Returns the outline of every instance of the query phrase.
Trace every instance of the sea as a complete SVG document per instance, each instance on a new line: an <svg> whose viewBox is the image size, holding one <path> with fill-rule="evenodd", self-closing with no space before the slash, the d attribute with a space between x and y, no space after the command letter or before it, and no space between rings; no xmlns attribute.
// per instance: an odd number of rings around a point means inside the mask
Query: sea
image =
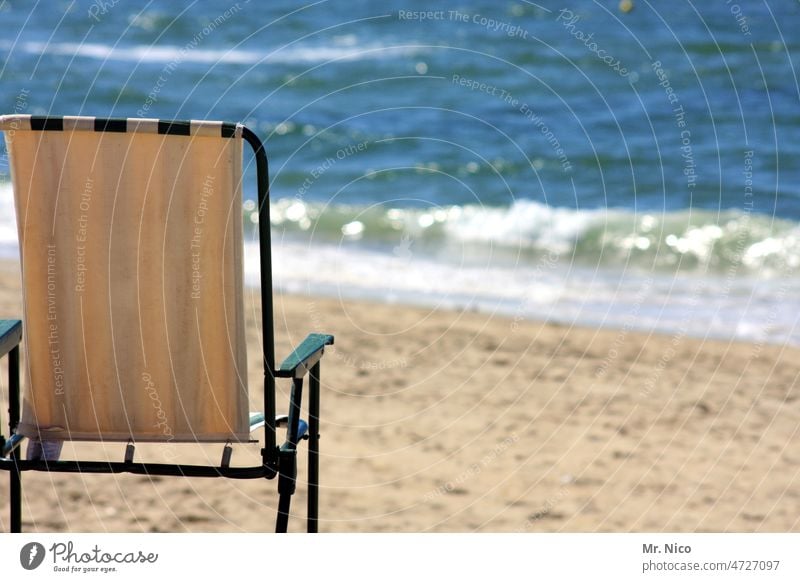
<svg viewBox="0 0 800 582"><path fill-rule="evenodd" d="M0 1L0 110L5 113L226 120L244 123L263 138L270 159L275 291L492 313L527 320L703 338L800 345L800 36L800 3L786 0L647 1L569 0L565 3L492 0L450 2L333 0L313 2L212 0L188 2L111 0L34 2ZM242 216L247 232L246 281L258 286L254 163L248 154ZM17 236L5 149L0 162L0 257L18 257Z"/></svg>

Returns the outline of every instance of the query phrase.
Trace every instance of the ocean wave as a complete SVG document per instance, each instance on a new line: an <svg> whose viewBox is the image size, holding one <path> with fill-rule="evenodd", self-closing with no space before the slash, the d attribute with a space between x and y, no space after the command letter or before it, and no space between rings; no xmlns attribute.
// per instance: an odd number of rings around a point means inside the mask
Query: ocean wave
<svg viewBox="0 0 800 582"><path fill-rule="evenodd" d="M13 191L10 183L4 182L0 182L0 258L18 258L18 233L15 220L15 211L13 195Z"/></svg>
<svg viewBox="0 0 800 582"><path fill-rule="evenodd" d="M348 61L385 58L413 53L415 49L404 46L387 46L375 43L362 46L357 45L327 46L293 46L285 48L276 48L272 51L258 51L230 49L203 49L189 46L153 45L119 46L97 43L68 43L60 42L48 43L31 41L20 44L21 51L36 55L54 55L116 61L131 61L139 63L172 63L237 64L248 65L260 63L312 63L344 60Z"/></svg>
<svg viewBox="0 0 800 582"><path fill-rule="evenodd" d="M623 210L570 210L522 200L505 209L473 206L426 209L373 206L328 206L284 198L273 203L273 275L277 290L418 305L430 308L475 309L522 319L717 338L800 345L800 279L796 272L798 224L732 211L718 215L710 212L639 213ZM0 184L0 257L17 258L18 250L11 184ZM259 285L259 256L253 217L255 203L246 201L244 211L247 228L244 273L249 287ZM727 270L711 267L715 262L731 265ZM640 269L629 269L638 253Z"/></svg>
<svg viewBox="0 0 800 582"><path fill-rule="evenodd" d="M333 244L358 245L391 255L412 250L440 261L464 264L493 262L499 265L535 265L548 257L583 267L600 267L610 270L633 269L666 273L705 273L738 277L776 277L800 275L800 222L733 210L718 212L694 209L660 213L613 209L578 210L548 206L534 201L520 200L507 207L491 207L475 205L420 208L399 208L380 205L333 205L286 198L272 202L271 218L275 232L306 244ZM11 184L0 182L0 250L6 256L17 253L17 234ZM253 226L257 219L254 202L246 200L243 212L246 225Z"/></svg>
<svg viewBox="0 0 800 582"><path fill-rule="evenodd" d="M440 256L449 254L454 257L492 254L499 260L534 262L543 256L554 255L579 264L619 269L629 267L666 272L707 272L749 276L796 275L800 270L800 223L736 210L717 212L695 209L667 212L636 212L625 209L597 209L581 210L553 207L538 202L521 200L508 207L489 207L474 205L427 208L389 208L379 205L367 207L322 205L284 198L273 205L272 222L288 234L304 232L324 242L358 240L368 243L397 245L403 241Z"/></svg>

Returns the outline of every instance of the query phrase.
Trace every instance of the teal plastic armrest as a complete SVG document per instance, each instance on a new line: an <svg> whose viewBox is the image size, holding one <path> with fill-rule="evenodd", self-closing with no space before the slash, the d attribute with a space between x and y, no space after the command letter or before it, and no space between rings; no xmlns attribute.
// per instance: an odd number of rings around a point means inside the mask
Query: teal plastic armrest
<svg viewBox="0 0 800 582"><path fill-rule="evenodd" d="M277 373L281 377L302 377L319 359L324 351L324 347L334 343L334 336L325 334L312 333L308 335L304 341L298 346L294 350L282 363Z"/></svg>
<svg viewBox="0 0 800 582"><path fill-rule="evenodd" d="M259 412L250 412L249 416L250 430L252 432L261 427L265 424L265 417L263 413Z"/></svg>
<svg viewBox="0 0 800 582"><path fill-rule="evenodd" d="M18 434L13 434L9 439L2 442L2 453L0 456L4 458L9 456L12 452L20 446L25 437ZM2 440L1 436L0 440Z"/></svg>
<svg viewBox="0 0 800 582"><path fill-rule="evenodd" d="M22 321L18 320L0 320L0 357L4 356L9 353L12 349L18 346L22 338Z"/></svg>

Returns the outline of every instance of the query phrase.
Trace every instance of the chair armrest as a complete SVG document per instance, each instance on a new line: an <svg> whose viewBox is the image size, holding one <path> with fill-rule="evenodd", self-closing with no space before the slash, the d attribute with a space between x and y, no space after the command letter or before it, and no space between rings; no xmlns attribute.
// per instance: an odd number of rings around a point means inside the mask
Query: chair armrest
<svg viewBox="0 0 800 582"><path fill-rule="evenodd" d="M263 413L259 412L250 412L250 431L252 432L264 426L265 422L265 417ZM308 430L308 424L305 420L299 419L298 440L304 438ZM275 422L276 427L288 426L289 415L280 415L276 417Z"/></svg>
<svg viewBox="0 0 800 582"><path fill-rule="evenodd" d="M11 350L18 346L22 338L22 322L19 320L0 320L0 357L7 355Z"/></svg>
<svg viewBox="0 0 800 582"><path fill-rule="evenodd" d="M263 413L259 412L250 412L249 417L250 431L252 432L264 426L265 422L265 417Z"/></svg>
<svg viewBox="0 0 800 582"><path fill-rule="evenodd" d="M23 440L27 437L17 434L13 434L7 441L0 436L0 440L2 442L0 458L5 458L9 456L13 451L20 447Z"/></svg>
<svg viewBox="0 0 800 582"><path fill-rule="evenodd" d="M298 346L294 350L281 364L279 369L276 374L279 377L290 377L301 378L319 361L324 351L324 346L334 344L334 338L332 335L312 333L308 335L304 341Z"/></svg>

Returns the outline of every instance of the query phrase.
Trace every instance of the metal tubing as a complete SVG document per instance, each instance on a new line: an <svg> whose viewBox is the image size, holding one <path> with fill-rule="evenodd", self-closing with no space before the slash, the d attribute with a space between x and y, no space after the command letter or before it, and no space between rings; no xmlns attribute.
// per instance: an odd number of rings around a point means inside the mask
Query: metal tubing
<svg viewBox="0 0 800 582"><path fill-rule="evenodd" d="M290 494L281 494L279 498L279 504L275 533L287 533L288 529L288 521L290 508L291 496Z"/></svg>
<svg viewBox="0 0 800 582"><path fill-rule="evenodd" d="M312 367L309 379L309 423L308 478L307 521L307 532L312 533L318 533L319 491L319 452L320 380L320 363L318 362Z"/></svg>
<svg viewBox="0 0 800 582"><path fill-rule="evenodd" d="M18 450L14 450L9 457L13 465L9 474L10 490L10 529L11 533L21 533L21 523L22 519L21 504L21 498L22 494L21 487L21 474L18 465Z"/></svg>
<svg viewBox="0 0 800 582"><path fill-rule="evenodd" d="M12 533L21 533L21 524L22 518L21 499L22 495L21 486L21 476L19 466L19 450L15 448L10 455L11 470L9 474L10 490L10 529ZM14 435L18 426L20 415L20 385L19 362L19 345L9 351L9 434Z"/></svg>
<svg viewBox="0 0 800 582"><path fill-rule="evenodd" d="M290 397L287 442L291 449L295 449L298 441L298 432L301 413L301 408L303 385L303 378L294 378L293 385Z"/></svg>
<svg viewBox="0 0 800 582"><path fill-rule="evenodd" d="M249 128L243 127L242 136L251 146L255 154L257 174L260 257L260 275L262 310L262 343L264 371L264 412L266 421L264 427L265 437L264 463L274 467L278 464L278 452L276 446L276 429L274 421L276 413L276 401L274 343L271 248L268 159L262 142Z"/></svg>
<svg viewBox="0 0 800 582"><path fill-rule="evenodd" d="M9 380L9 437L15 433L20 417L20 381L19 358L19 346L15 346L9 353L9 362L8 366Z"/></svg>
<svg viewBox="0 0 800 582"><path fill-rule="evenodd" d="M24 460L16 459L14 463L10 460L0 461L0 470L7 470L11 473L29 471L44 471L62 473L92 473L115 474L128 473L140 475L214 478L223 477L235 479L273 478L277 475L272 468L263 465L244 467L228 467L151 463L106 462L102 461L60 461Z"/></svg>
<svg viewBox="0 0 800 582"><path fill-rule="evenodd" d="M276 533L283 533L287 531L291 500L296 488L297 470L297 452L298 432L301 410L303 383L303 378L294 378L290 397L287 433L287 440L280 450L280 455L278 484L279 500L278 514L276 522Z"/></svg>

